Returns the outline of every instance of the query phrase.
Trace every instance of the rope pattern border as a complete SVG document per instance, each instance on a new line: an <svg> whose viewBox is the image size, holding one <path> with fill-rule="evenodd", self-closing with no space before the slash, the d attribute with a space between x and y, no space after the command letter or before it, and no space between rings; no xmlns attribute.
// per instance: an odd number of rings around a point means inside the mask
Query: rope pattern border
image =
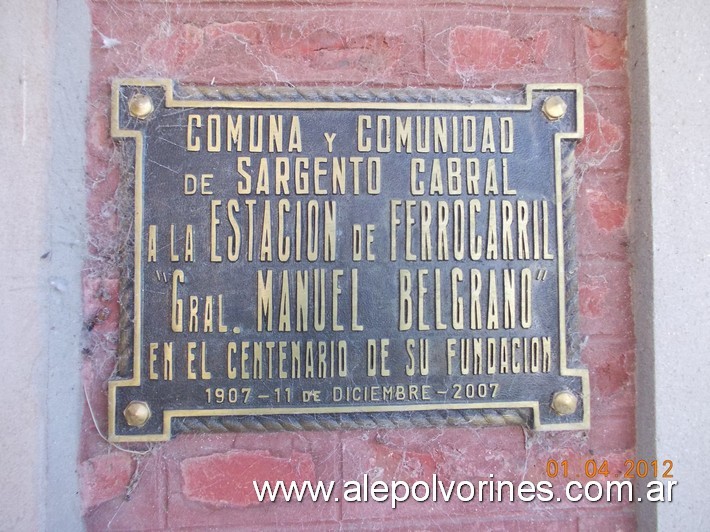
<svg viewBox="0 0 710 532"><path fill-rule="evenodd" d="M172 433L220 433L370 429L421 428L441 426L494 426L515 425L530 426L532 417L530 409L472 409L399 412L339 414L192 417L173 420ZM284 101L369 102L507 104L519 102L523 98L524 88L518 91L480 90L358 88L354 87L236 87L174 85L174 94L177 99L197 99L219 101ZM566 300L566 321L568 362L579 363L579 336L576 331L578 302L575 250L576 226L574 213L576 192L574 142L562 143L561 164L563 207ZM130 358L133 283L128 275L123 275L120 298L122 308L118 357L118 374L129 371L127 362ZM124 273L131 272L133 241L125 247Z"/></svg>

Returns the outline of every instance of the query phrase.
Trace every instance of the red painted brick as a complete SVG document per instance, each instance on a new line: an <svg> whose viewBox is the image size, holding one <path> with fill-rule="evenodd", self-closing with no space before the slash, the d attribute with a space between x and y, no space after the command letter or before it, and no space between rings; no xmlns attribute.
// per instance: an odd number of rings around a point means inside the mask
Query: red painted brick
<svg viewBox="0 0 710 532"><path fill-rule="evenodd" d="M449 10L429 9L423 16L425 20L427 81L439 85L445 84L450 86L516 88L525 83L576 81L575 55L576 51L573 17L562 13L523 12L514 10L505 13L495 10L473 7L465 8L457 6ZM490 43L480 39L485 36L494 40ZM500 54L496 55L496 45Z"/></svg>
<svg viewBox="0 0 710 532"><path fill-rule="evenodd" d="M616 405L610 402L599 402L591 411L591 423L594 428L590 433L590 446L596 454L601 455L613 451L634 449L635 442L634 409L620 405Z"/></svg>
<svg viewBox="0 0 710 532"><path fill-rule="evenodd" d="M544 479L547 459L565 457L583 462L591 457L608 457L614 468L633 452L634 418L633 347L626 226L629 117L624 64L625 3L612 0L511 0L503 7L492 0L441 3L426 0L386 4L364 0L335 5L325 2L303 5L241 1L178 2L118 0L113 2L91 1L93 18L91 108L87 129L87 183L91 258L85 293L87 318L106 304L110 315L89 333L82 377L100 429L106 427L106 382L114 370L118 326L114 319L118 252L124 241L118 232L119 155L107 133L111 78L118 76L171 77L182 83L245 85L329 85L517 88L531 82L580 82L586 87L587 136L577 149L580 189L577 200L581 333L590 337L581 354L590 371L592 426L588 432L534 433L518 428L449 428L306 433L181 435L140 458L141 476L128 501L122 492L87 509L86 523L89 530L160 530L233 528L394 529L457 528L495 530L546 530L633 529L632 508L566 504L557 507L535 504L406 504L395 515L383 504L253 504L237 480L250 481L243 472L260 467L262 472L328 480L373 478L416 480L436 473L441 479L485 479L491 472L499 479ZM82 423L81 468L116 454L101 438L87 410ZM111 294L110 302L101 300L101 288ZM211 485L204 471L223 482Z"/></svg>
<svg viewBox="0 0 710 532"><path fill-rule="evenodd" d="M275 56L288 58L294 61L304 61L309 68L316 68L320 70L364 70L368 71L385 70L399 63L402 56L406 54L406 46L413 44L401 34L383 29L372 32L352 31L356 28L350 28L346 31L320 27L308 31L298 30L291 25L268 25L267 30L267 44L271 53Z"/></svg>
<svg viewBox="0 0 710 532"><path fill-rule="evenodd" d="M85 277L83 281L84 305L84 321L86 329L98 333L106 332L115 330L117 326L119 317L118 288L118 279L107 279L91 277Z"/></svg>
<svg viewBox="0 0 710 532"><path fill-rule="evenodd" d="M219 39L224 39L229 43L241 42L249 45L253 45L262 43L264 39L263 30L257 23L236 21L225 23L215 23L207 25L204 30L204 35L211 48L220 47Z"/></svg>
<svg viewBox="0 0 710 532"><path fill-rule="evenodd" d="M235 450L241 450L259 453L268 448L272 455L283 458L295 453L310 454L317 457L315 461L317 468L317 473L332 473L327 468L333 466L333 449L339 449L339 436L337 432L325 431L298 433L297 432L211 433L179 434L163 446L166 456L179 461L190 457L224 453Z"/></svg>
<svg viewBox="0 0 710 532"><path fill-rule="evenodd" d="M501 516L497 518L485 517L470 518L454 516L450 516L437 526L437 530L470 530L490 532L572 532L577 530L577 519L574 513L555 510L554 514L535 508L530 508L526 514L514 514L508 517ZM414 520L405 520L397 519L387 523L386 530L394 532L404 532L414 530L432 530L431 520L424 519ZM353 527L346 528L346 530L381 530L377 525L365 520L357 523L357 528Z"/></svg>
<svg viewBox="0 0 710 532"><path fill-rule="evenodd" d="M87 414L92 413L100 426L105 426L107 403L107 398L105 388L103 384L114 372L116 362L114 353L116 348L115 337L96 334L91 336L91 342L86 349L82 364L81 373L85 396L90 403L86 405Z"/></svg>
<svg viewBox="0 0 710 532"><path fill-rule="evenodd" d="M626 223L628 211L626 203L613 200L603 191L588 191L590 215L596 226L600 231L609 232L622 228Z"/></svg>
<svg viewBox="0 0 710 532"><path fill-rule="evenodd" d="M625 66L627 58L627 53L625 43L627 35L627 21L623 3L620 3L621 12L612 15L608 14L588 17L581 15L575 20L575 39L577 43L576 48L575 59L579 78L583 80L586 87L600 87L615 88L625 91L628 84L628 78Z"/></svg>
<svg viewBox="0 0 710 532"><path fill-rule="evenodd" d="M164 465L159 453L154 453L144 454L136 456L136 471L124 496L107 501L88 512L85 517L86 528L89 532L110 531L132 531L165 530L165 512L166 502Z"/></svg>
<svg viewBox="0 0 710 532"><path fill-rule="evenodd" d="M591 170L583 175L578 191L577 200L577 251L580 256L599 256L623 261L628 255L628 207L626 203L627 180L625 175L618 172L600 172Z"/></svg>
<svg viewBox="0 0 710 532"><path fill-rule="evenodd" d="M528 514L519 513L496 518L484 517L475 517L449 516L437 525L437 529L448 530L462 530L480 532L572 532L577 530L577 517L571 512L564 512L556 510L553 515L549 510L544 516L534 517ZM381 520L374 521L365 519L358 521L347 522L345 530L386 530L390 532L402 532L432 530L432 519L404 519L400 518L387 521ZM496 507L497 503L488 503Z"/></svg>
<svg viewBox="0 0 710 532"><path fill-rule="evenodd" d="M579 520L579 532L597 532L601 531L608 532L632 532L637 530L636 521L634 513L630 512L618 514L604 515L600 511L584 513Z"/></svg>
<svg viewBox="0 0 710 532"><path fill-rule="evenodd" d="M624 39L615 34L606 32L585 26L584 30L586 49L589 62L592 69L600 71L607 70L617 70L622 68L625 64L626 52L626 48Z"/></svg>
<svg viewBox="0 0 710 532"><path fill-rule="evenodd" d="M348 432L343 437L343 479L364 482L366 474L369 485L377 481L389 483L395 480L432 482L434 473L445 485L453 481L489 481L491 473L499 480L511 480L520 478L524 468L524 433L520 427L457 428L444 427L431 429L383 430L372 432ZM436 503L432 500L422 503L411 500L398 505L397 515L403 518L427 516L432 519L465 514L488 515L497 511L509 511L509 507L516 506L508 502L492 505L474 501L467 503L454 499L450 502L442 502L440 497ZM390 505L369 500L361 503L342 503L343 516L349 520L364 519L375 517L384 518L392 516Z"/></svg>
<svg viewBox="0 0 710 532"><path fill-rule="evenodd" d="M450 34L450 44L451 68L457 72L494 69L503 70L534 65L543 65L549 45L550 35L549 31L543 30L522 38L513 36L507 31L494 28L478 26L471 27L460 26L453 29Z"/></svg>
<svg viewBox="0 0 710 532"><path fill-rule="evenodd" d="M598 161L602 160L607 153L619 151L623 137L623 131L618 125L598 113L589 110L585 115L585 137L580 143L581 153L580 155L582 159Z"/></svg>
<svg viewBox="0 0 710 532"><path fill-rule="evenodd" d="M113 149L113 144L110 137L110 117L108 113L95 109L89 116L87 127L87 151L89 155L104 160L109 158Z"/></svg>
<svg viewBox="0 0 710 532"><path fill-rule="evenodd" d="M591 168L587 168L580 177L580 189L579 194L581 197L585 191L603 191L607 197L616 202L623 202L627 197L628 181L628 177L625 173L618 171Z"/></svg>
<svg viewBox="0 0 710 532"><path fill-rule="evenodd" d="M163 446L163 455L166 460L168 475L168 528L173 529L189 526L200 528L223 526L232 528L236 522L245 527L323 525L330 522L330 529L337 521L338 503L286 503L282 501L256 504L246 488L252 489L252 481L274 480L274 478L261 478L262 474L282 475L287 478L276 479L304 478L328 481L339 479L341 458L338 432L317 432L313 433L281 433L207 434L179 435ZM220 460L225 458L228 463L246 462L245 468L236 470L231 478L225 478L223 471L214 473L229 486L221 496L218 490L213 493L219 500L212 500L199 493L200 483L192 484L189 493L185 474L186 464L199 475L199 466L203 461ZM259 464L266 465L266 470L258 468ZM275 466L269 474L269 464ZM210 480L204 481L208 487Z"/></svg>
<svg viewBox="0 0 710 532"><path fill-rule="evenodd" d="M272 10L261 8L244 9L217 3L209 6L167 7L172 10L169 24L165 23L165 7L147 4L126 4L121 17L110 16L99 4L94 4L94 20L97 31L95 46L101 48L104 34L119 43L102 51L97 74L101 76L133 75L179 77L183 82L244 84L264 82L312 84L318 82L326 83L389 82L396 80L403 82L423 69L423 51L422 32L417 26L422 22L411 13L394 10L375 10L359 12L346 9L335 9L316 11L283 9L275 19Z"/></svg>
<svg viewBox="0 0 710 532"><path fill-rule="evenodd" d="M545 532L571 532L577 530L577 520L573 515L567 516L559 516L549 517L545 519L535 518L528 516L518 516L493 520L487 520L480 523L481 530L493 532L523 532L534 531ZM470 525L477 526L476 521Z"/></svg>
<svg viewBox="0 0 710 532"><path fill-rule="evenodd" d="M368 465L377 470L379 476L390 480L395 479L413 482L417 480L430 478L436 471L438 466L436 457L429 452L420 452L416 450L409 450L400 446L391 446L383 443L372 446L373 455L369 458Z"/></svg>
<svg viewBox="0 0 710 532"><path fill-rule="evenodd" d="M613 335L619 337L633 336L633 327L631 310L630 267L628 263L609 260L584 261L580 266L578 279L579 289L580 329L583 334Z"/></svg>
<svg viewBox="0 0 710 532"><path fill-rule="evenodd" d="M593 12L597 16L614 16L625 10L625 1L617 0L506 0L504 4L506 8L520 7L525 9L538 8L546 11L552 8L578 8L583 11L588 10ZM407 8L425 6L433 6L443 8L437 0L394 0L389 4L403 6ZM183 0L117 0L115 4L131 4L135 3L148 4L154 3L161 4L172 4L179 3ZM264 0L221 0L221 4L230 4L243 5L264 3ZM370 4L378 4L381 0L351 0L347 4L358 7ZM476 0L477 5L498 7L502 6L500 0ZM332 5L332 0L311 0L308 5L318 8L325 6ZM449 0L448 4L452 5L459 4L471 4L470 0ZM214 3L215 0L190 0L194 4ZM94 3L104 2L107 0L93 0Z"/></svg>
<svg viewBox="0 0 710 532"><path fill-rule="evenodd" d="M204 30L192 24L188 24L168 25L167 29L163 26L159 26L154 34L150 36L142 47L144 63L150 64L166 70L178 70L198 57L204 44Z"/></svg>
<svg viewBox="0 0 710 532"><path fill-rule="evenodd" d="M434 472L447 479L452 479L459 476L486 477L493 472L505 473L511 471L515 461L513 457L522 444L524 439L522 430L518 427L479 428L445 428L387 431L378 431L374 433L352 433L344 442L344 453L352 447L351 455L359 460L366 460L368 468L374 467L378 469L384 478L391 479L397 478L394 473L402 474L405 470L410 470L409 476L414 479L424 478ZM479 437L486 437L491 443L495 442L497 453L487 456L482 461L471 461L466 458L477 449L476 443ZM415 464L420 464L414 471L406 465L411 456ZM438 445L432 446L434 440Z"/></svg>
<svg viewBox="0 0 710 532"><path fill-rule="evenodd" d="M621 404L632 407L634 396L634 365L633 337L629 336L623 341L615 340L611 341L597 336L591 336L582 350L582 359L585 365L591 371L592 378L590 379L593 393L593 397L605 402L612 401L616 404Z"/></svg>
<svg viewBox="0 0 710 532"><path fill-rule="evenodd" d="M612 91L601 89L590 88L586 91L585 108L585 136L578 145L576 151L578 159L578 165L582 171L592 167L595 171L616 170L624 174L628 173L629 161L629 143L630 121L628 96L616 90Z"/></svg>
<svg viewBox="0 0 710 532"><path fill-rule="evenodd" d="M79 476L82 506L85 512L89 509L100 504L118 497L124 496L134 470L134 464L130 454L122 452L115 452L110 454L99 455L83 462L79 466Z"/></svg>
<svg viewBox="0 0 710 532"><path fill-rule="evenodd" d="M257 481L260 487L266 481L273 483L281 479L287 485L294 481L298 483L306 480L315 481L315 470L312 458L309 454L294 453L284 458L273 457L269 452L242 451L235 451L227 453L189 458L180 463L183 480L183 492L187 498L204 503L220 505L247 506L259 503L251 480Z"/></svg>

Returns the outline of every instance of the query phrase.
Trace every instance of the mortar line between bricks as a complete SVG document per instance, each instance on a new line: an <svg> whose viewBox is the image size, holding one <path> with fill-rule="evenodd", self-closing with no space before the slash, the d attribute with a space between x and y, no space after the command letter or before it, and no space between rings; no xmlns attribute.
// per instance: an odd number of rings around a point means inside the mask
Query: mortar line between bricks
<svg viewBox="0 0 710 532"><path fill-rule="evenodd" d="M164 503L162 507L162 522L163 530L168 530L169 522L169 517L168 519L169 511L169 500L170 496L169 481L169 475L168 466L165 460L161 460L162 471L163 479L163 501Z"/></svg>
<svg viewBox="0 0 710 532"><path fill-rule="evenodd" d="M605 514L605 518L617 518L622 517L635 516L636 511L631 504L625 504L619 507L620 509L616 511L612 510ZM589 508L581 507L579 511L578 519L582 519L590 517L597 515L597 510L593 508Z"/></svg>
<svg viewBox="0 0 710 532"><path fill-rule="evenodd" d="M344 477L344 451L343 436L343 432L339 432L338 437L338 443L340 455L340 459L338 465L338 471L341 487L345 480ZM344 507L343 509L344 502L341 495L341 499L338 503L338 524L342 523L344 520Z"/></svg>
<svg viewBox="0 0 710 532"><path fill-rule="evenodd" d="M530 512L524 511L516 510L514 511L507 511L503 516L497 516L493 514L483 516L479 515L462 513L446 516L448 523L458 525L465 525L472 524L481 525L503 523L520 519L530 519ZM396 529L405 529L409 530L415 527L425 527L432 524L425 517L419 516L407 518L384 516L373 517L378 523L391 524L395 523L401 525ZM555 521L572 521L577 522L578 518L577 514L578 510L574 507L569 507L564 509L558 509L556 517L562 515ZM550 523L550 519L544 515L540 515L532 518L532 523ZM359 523L363 522L364 517L354 517L344 520L345 524ZM482 503L475 502L475 504L489 504L498 505L498 503L492 503L485 501ZM621 512L617 515L624 515ZM466 504L474 504L471 502Z"/></svg>
<svg viewBox="0 0 710 532"><path fill-rule="evenodd" d="M628 98L628 94L624 87L609 86L601 85L596 86L592 83L587 84L584 86L591 86L595 88L595 96L602 96L606 97L611 96L622 96ZM589 94L585 94L586 98L590 96Z"/></svg>
<svg viewBox="0 0 710 532"><path fill-rule="evenodd" d="M586 169L584 173L585 177L588 175L611 175L617 177L624 177L628 176L628 171L621 171L609 170L598 168L591 167Z"/></svg>
<svg viewBox="0 0 710 532"><path fill-rule="evenodd" d="M584 260L584 262L588 262L609 261L623 262L624 260L622 257L621 252L616 253L610 252L608 254L592 253L588 253L579 253L577 257ZM622 242L625 244L628 244L629 239L627 234L626 237Z"/></svg>
<svg viewBox="0 0 710 532"><path fill-rule="evenodd" d="M631 263L628 257L625 259L601 258L598 258L594 260L585 261L585 265L611 264L622 265L630 265ZM588 275L588 272L583 272ZM581 266L579 269L582 270ZM592 272L592 276L594 275Z"/></svg>
<svg viewBox="0 0 710 532"><path fill-rule="evenodd" d="M597 257L593 257L585 255L578 255L577 258L579 262L587 262L591 259L596 260L598 259L598 255ZM604 260L618 260L618 255L616 256L609 255L608 257L603 257ZM622 243L628 244L628 239Z"/></svg>
<svg viewBox="0 0 710 532"><path fill-rule="evenodd" d="M420 30L421 58L422 74L426 76L429 71L428 66L428 60L430 53L428 55L426 46L427 42L427 34L425 20L421 17L418 18Z"/></svg>
<svg viewBox="0 0 710 532"><path fill-rule="evenodd" d="M453 10L465 9L468 13L474 10L482 10L488 13L524 14L557 15L567 16L571 14L585 13L590 14L595 9L584 6L571 6L567 4L553 5L541 5L528 6L522 5L504 6L481 3L453 2L433 2L413 5L405 0L390 2L384 0L380 2L359 2L355 1L329 2L325 0L318 2L309 2L309 8L305 9L300 5L287 1L282 1L245 3L214 0L216 1L202 2L196 5L211 8L218 6L224 6L232 12L243 11L254 13L258 12L271 11L278 9L281 14L284 7L290 7L293 12L300 13L307 13L311 11L324 12L322 8L328 8L326 12L334 9L360 12L368 8L381 11L392 11L401 12L401 8L420 10L429 10L440 13L442 9ZM129 0L124 1L94 0L93 5L110 5L120 4L126 6L133 5L166 6L164 1L155 0L151 1ZM615 19L621 11L609 6L606 16L598 18ZM177 8L179 3L168 3L168 8L173 5Z"/></svg>
<svg viewBox="0 0 710 532"><path fill-rule="evenodd" d="M621 342L625 343L633 339L632 337L615 335L611 334L591 334L587 335L590 338L594 338L596 342L603 343L604 345L613 344L617 344ZM633 347L632 345L627 347Z"/></svg>
<svg viewBox="0 0 710 532"><path fill-rule="evenodd" d="M581 23L581 17L577 16L572 17L573 28L571 32L573 56L574 62L574 75L576 79L585 79L581 76L584 72L584 66L582 63L580 53L580 48L581 44L578 38L579 33L578 29ZM588 87L585 83L585 89Z"/></svg>
<svg viewBox="0 0 710 532"><path fill-rule="evenodd" d="M619 164L615 162L607 167L598 167L594 168L594 169L604 173L611 173L615 175L628 176L629 172L628 167L619 166ZM578 163L583 158L579 154L577 158ZM629 140L627 135L623 142L628 143ZM582 164L589 164L585 160Z"/></svg>
<svg viewBox="0 0 710 532"><path fill-rule="evenodd" d="M208 530L211 532L218 532L222 531L227 532L233 532L236 530L258 530L256 527L245 525L235 529L235 527L240 525L220 525L216 526L212 525L188 525L168 530L174 531L187 532L191 531L204 532ZM331 527L334 525L339 525L339 522L334 520L321 520L317 521L309 521L307 526L311 527L326 526ZM282 524L280 523L267 523L262 526L268 530L288 530L288 525L293 525L293 523L285 522L281 528L276 528Z"/></svg>
<svg viewBox="0 0 710 532"><path fill-rule="evenodd" d="M617 334L605 333L599 333L585 334L581 331L580 333L591 338L599 339L600 340L604 340L608 342L621 341L633 339L633 336L629 336Z"/></svg>
<svg viewBox="0 0 710 532"><path fill-rule="evenodd" d="M590 88L595 90L604 91L616 91L614 90L624 91L623 85L627 81L620 81L619 85L606 81L602 81L596 82L591 78L587 78L584 85L586 89ZM623 72L617 71L607 71L610 73L617 73L620 77ZM585 79L583 76L577 79Z"/></svg>

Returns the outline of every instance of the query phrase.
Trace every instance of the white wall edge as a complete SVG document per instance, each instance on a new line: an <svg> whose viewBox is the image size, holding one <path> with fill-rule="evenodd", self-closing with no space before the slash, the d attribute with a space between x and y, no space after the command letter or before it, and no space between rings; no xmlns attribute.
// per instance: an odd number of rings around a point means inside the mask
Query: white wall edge
<svg viewBox="0 0 710 532"><path fill-rule="evenodd" d="M632 102L632 184L630 192L634 270L633 286L637 345L637 459L673 460L673 480L678 482L671 502L637 505L639 530L704 530L710 527L710 506L707 502L705 460L710 452L710 385L710 251L710 149L706 146L710 124L710 90L710 51L707 44L707 21L710 16L710 4L697 0L679 3L668 0L631 0L629 8L631 96Z"/></svg>
<svg viewBox="0 0 710 532"><path fill-rule="evenodd" d="M50 199L48 207L51 267L49 316L51 325L47 353L49 373L47 381L47 456L45 509L47 530L83 530L77 465L84 397L81 379L81 362L83 345L83 299L81 274L86 256L86 178L85 168L87 99L89 90L91 29L89 7L85 0L62 0L55 3L52 15L54 26L54 51L50 99L52 151L48 189Z"/></svg>
<svg viewBox="0 0 710 532"><path fill-rule="evenodd" d="M81 273L86 247L85 233L86 203L84 166L86 102L89 74L90 24L88 7L83 0L48 2L44 0L13 0L3 5L3 15L0 19L0 47L4 52L0 65L0 109L4 118L0 130L0 165L2 172L0 199L0 298L0 336L2 359L0 397L3 407L0 411L0 469L4 476L0 486L0 529L13 531L82 530L77 468L83 397L80 384L82 336L82 304Z"/></svg>

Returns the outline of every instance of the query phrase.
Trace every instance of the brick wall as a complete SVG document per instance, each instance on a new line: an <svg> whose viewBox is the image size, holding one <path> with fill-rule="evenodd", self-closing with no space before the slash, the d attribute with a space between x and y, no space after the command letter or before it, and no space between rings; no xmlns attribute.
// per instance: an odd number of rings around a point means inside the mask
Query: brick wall
<svg viewBox="0 0 710 532"><path fill-rule="evenodd" d="M89 107L86 186L89 192L90 257L85 268L84 292L87 339L82 374L87 399L79 467L83 510L89 530L140 530L310 526L317 528L420 528L477 527L496 530L634 530L634 509L627 505L563 503L556 504L405 503L395 513L383 504L255 503L251 479L340 479L427 480L434 472L443 480L481 479L544 480L547 459L567 459L573 466L571 478L582 478L585 459L609 460L611 477L619 478L625 458L634 458L634 338L631 312L627 223L627 192L629 149L629 106L626 70L626 6L624 1L540 0L417 2L360 0L338 2L222 1L93 0L92 70ZM114 370L119 328L118 259L124 236L120 234L118 196L120 155L109 135L110 80L123 76L170 77L182 83L244 85L339 85L377 87L517 88L529 82L581 82L585 88L585 139L577 147L577 218L582 359L591 372L591 428L588 432L530 433L519 427L388 430L262 434L180 435L168 443L124 449L106 444L106 383Z"/></svg>

